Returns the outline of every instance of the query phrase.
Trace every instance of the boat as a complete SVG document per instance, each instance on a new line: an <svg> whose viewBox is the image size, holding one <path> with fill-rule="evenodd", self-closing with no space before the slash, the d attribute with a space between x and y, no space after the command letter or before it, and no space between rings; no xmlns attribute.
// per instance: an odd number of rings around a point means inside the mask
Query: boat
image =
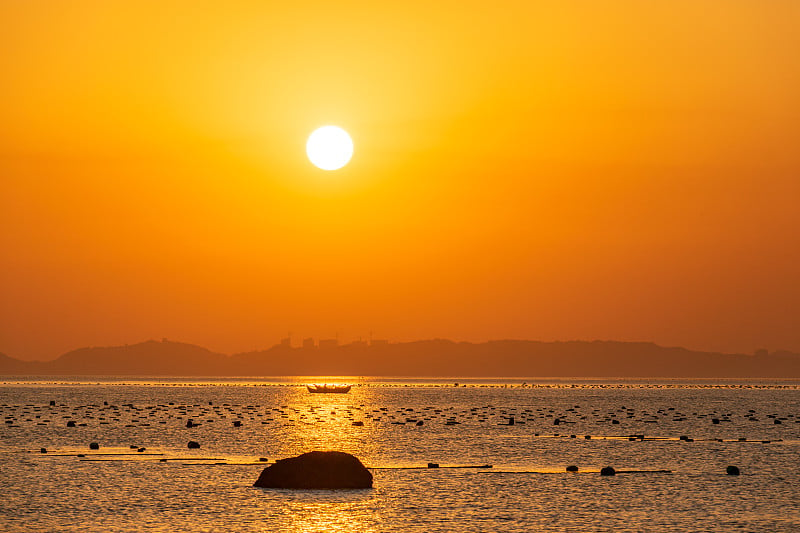
<svg viewBox="0 0 800 533"><path fill-rule="evenodd" d="M314 393L346 393L350 391L351 385L310 384L306 386L309 392Z"/></svg>

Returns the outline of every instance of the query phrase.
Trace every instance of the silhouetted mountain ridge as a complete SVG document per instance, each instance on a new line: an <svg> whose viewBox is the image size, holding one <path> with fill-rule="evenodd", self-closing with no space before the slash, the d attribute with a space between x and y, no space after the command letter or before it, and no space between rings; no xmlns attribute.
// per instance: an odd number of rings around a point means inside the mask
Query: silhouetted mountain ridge
<svg viewBox="0 0 800 533"><path fill-rule="evenodd" d="M688 350L680 347L664 347L648 342L592 341L556 341L497 340L481 343L459 342L441 339L368 345L362 342L339 346L296 348L280 345L264 350L228 355L217 353L195 345L171 341L150 341L124 346L80 348L64 354L53 361L43 362L21 361L0 353L0 374L73 375L229 376L329 375L381 376L546 377L609 377L800 378L800 355L783 351L757 355L729 354Z"/></svg>

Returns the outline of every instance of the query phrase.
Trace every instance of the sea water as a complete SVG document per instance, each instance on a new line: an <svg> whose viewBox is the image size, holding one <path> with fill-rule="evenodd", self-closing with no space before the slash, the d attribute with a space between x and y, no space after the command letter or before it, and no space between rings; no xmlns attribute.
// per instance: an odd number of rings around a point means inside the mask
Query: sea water
<svg viewBox="0 0 800 533"><path fill-rule="evenodd" d="M348 394L310 394L298 379L163 380L119 378L6 378L0 385L0 484L0 531L451 531L800 531L800 386L799 382L636 380L411 380L347 379L355 385ZM265 463L313 450L338 450L352 453L373 470L374 489L346 491L292 491L252 487ZM612 477L598 475L604 465L623 470L670 472L620 473ZM740 468L740 476L725 475L729 464ZM201 444L200 449L187 449L190 439ZM578 466L578 473L565 472L568 465Z"/></svg>

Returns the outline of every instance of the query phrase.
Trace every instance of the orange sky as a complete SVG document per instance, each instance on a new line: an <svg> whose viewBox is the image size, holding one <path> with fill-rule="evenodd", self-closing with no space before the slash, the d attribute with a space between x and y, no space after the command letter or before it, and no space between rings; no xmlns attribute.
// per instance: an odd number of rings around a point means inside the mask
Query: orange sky
<svg viewBox="0 0 800 533"><path fill-rule="evenodd" d="M0 351L22 358L51 358L71 348L166 337L229 352L268 347L284 335L324 337L411 339L438 337L477 341L497 338L650 340L663 344L724 351L749 351L759 348L800 350L800 3L791 0L639 2L338 2L42 2L0 2ZM348 129L355 142L355 157L342 171L324 172L310 165L303 150L308 133L326 123Z"/></svg>

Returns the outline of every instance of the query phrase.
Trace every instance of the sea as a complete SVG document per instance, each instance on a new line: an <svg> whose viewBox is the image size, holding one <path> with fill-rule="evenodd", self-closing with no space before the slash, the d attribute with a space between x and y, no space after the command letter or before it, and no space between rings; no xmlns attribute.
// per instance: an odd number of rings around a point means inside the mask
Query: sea
<svg viewBox="0 0 800 533"><path fill-rule="evenodd" d="M465 532L800 531L800 381L726 380L532 379L280 378L174 378L6 376L0 379L0 532L118 531ZM314 450L338 450L356 455L374 474L372 490L278 490L253 487L260 471L274 461ZM352 383L348 394L310 394L305 383ZM600 469L612 466L617 475L602 476ZM728 467L737 467L740 475L728 475ZM201 447L189 450L188 441L196 441Z"/></svg>

